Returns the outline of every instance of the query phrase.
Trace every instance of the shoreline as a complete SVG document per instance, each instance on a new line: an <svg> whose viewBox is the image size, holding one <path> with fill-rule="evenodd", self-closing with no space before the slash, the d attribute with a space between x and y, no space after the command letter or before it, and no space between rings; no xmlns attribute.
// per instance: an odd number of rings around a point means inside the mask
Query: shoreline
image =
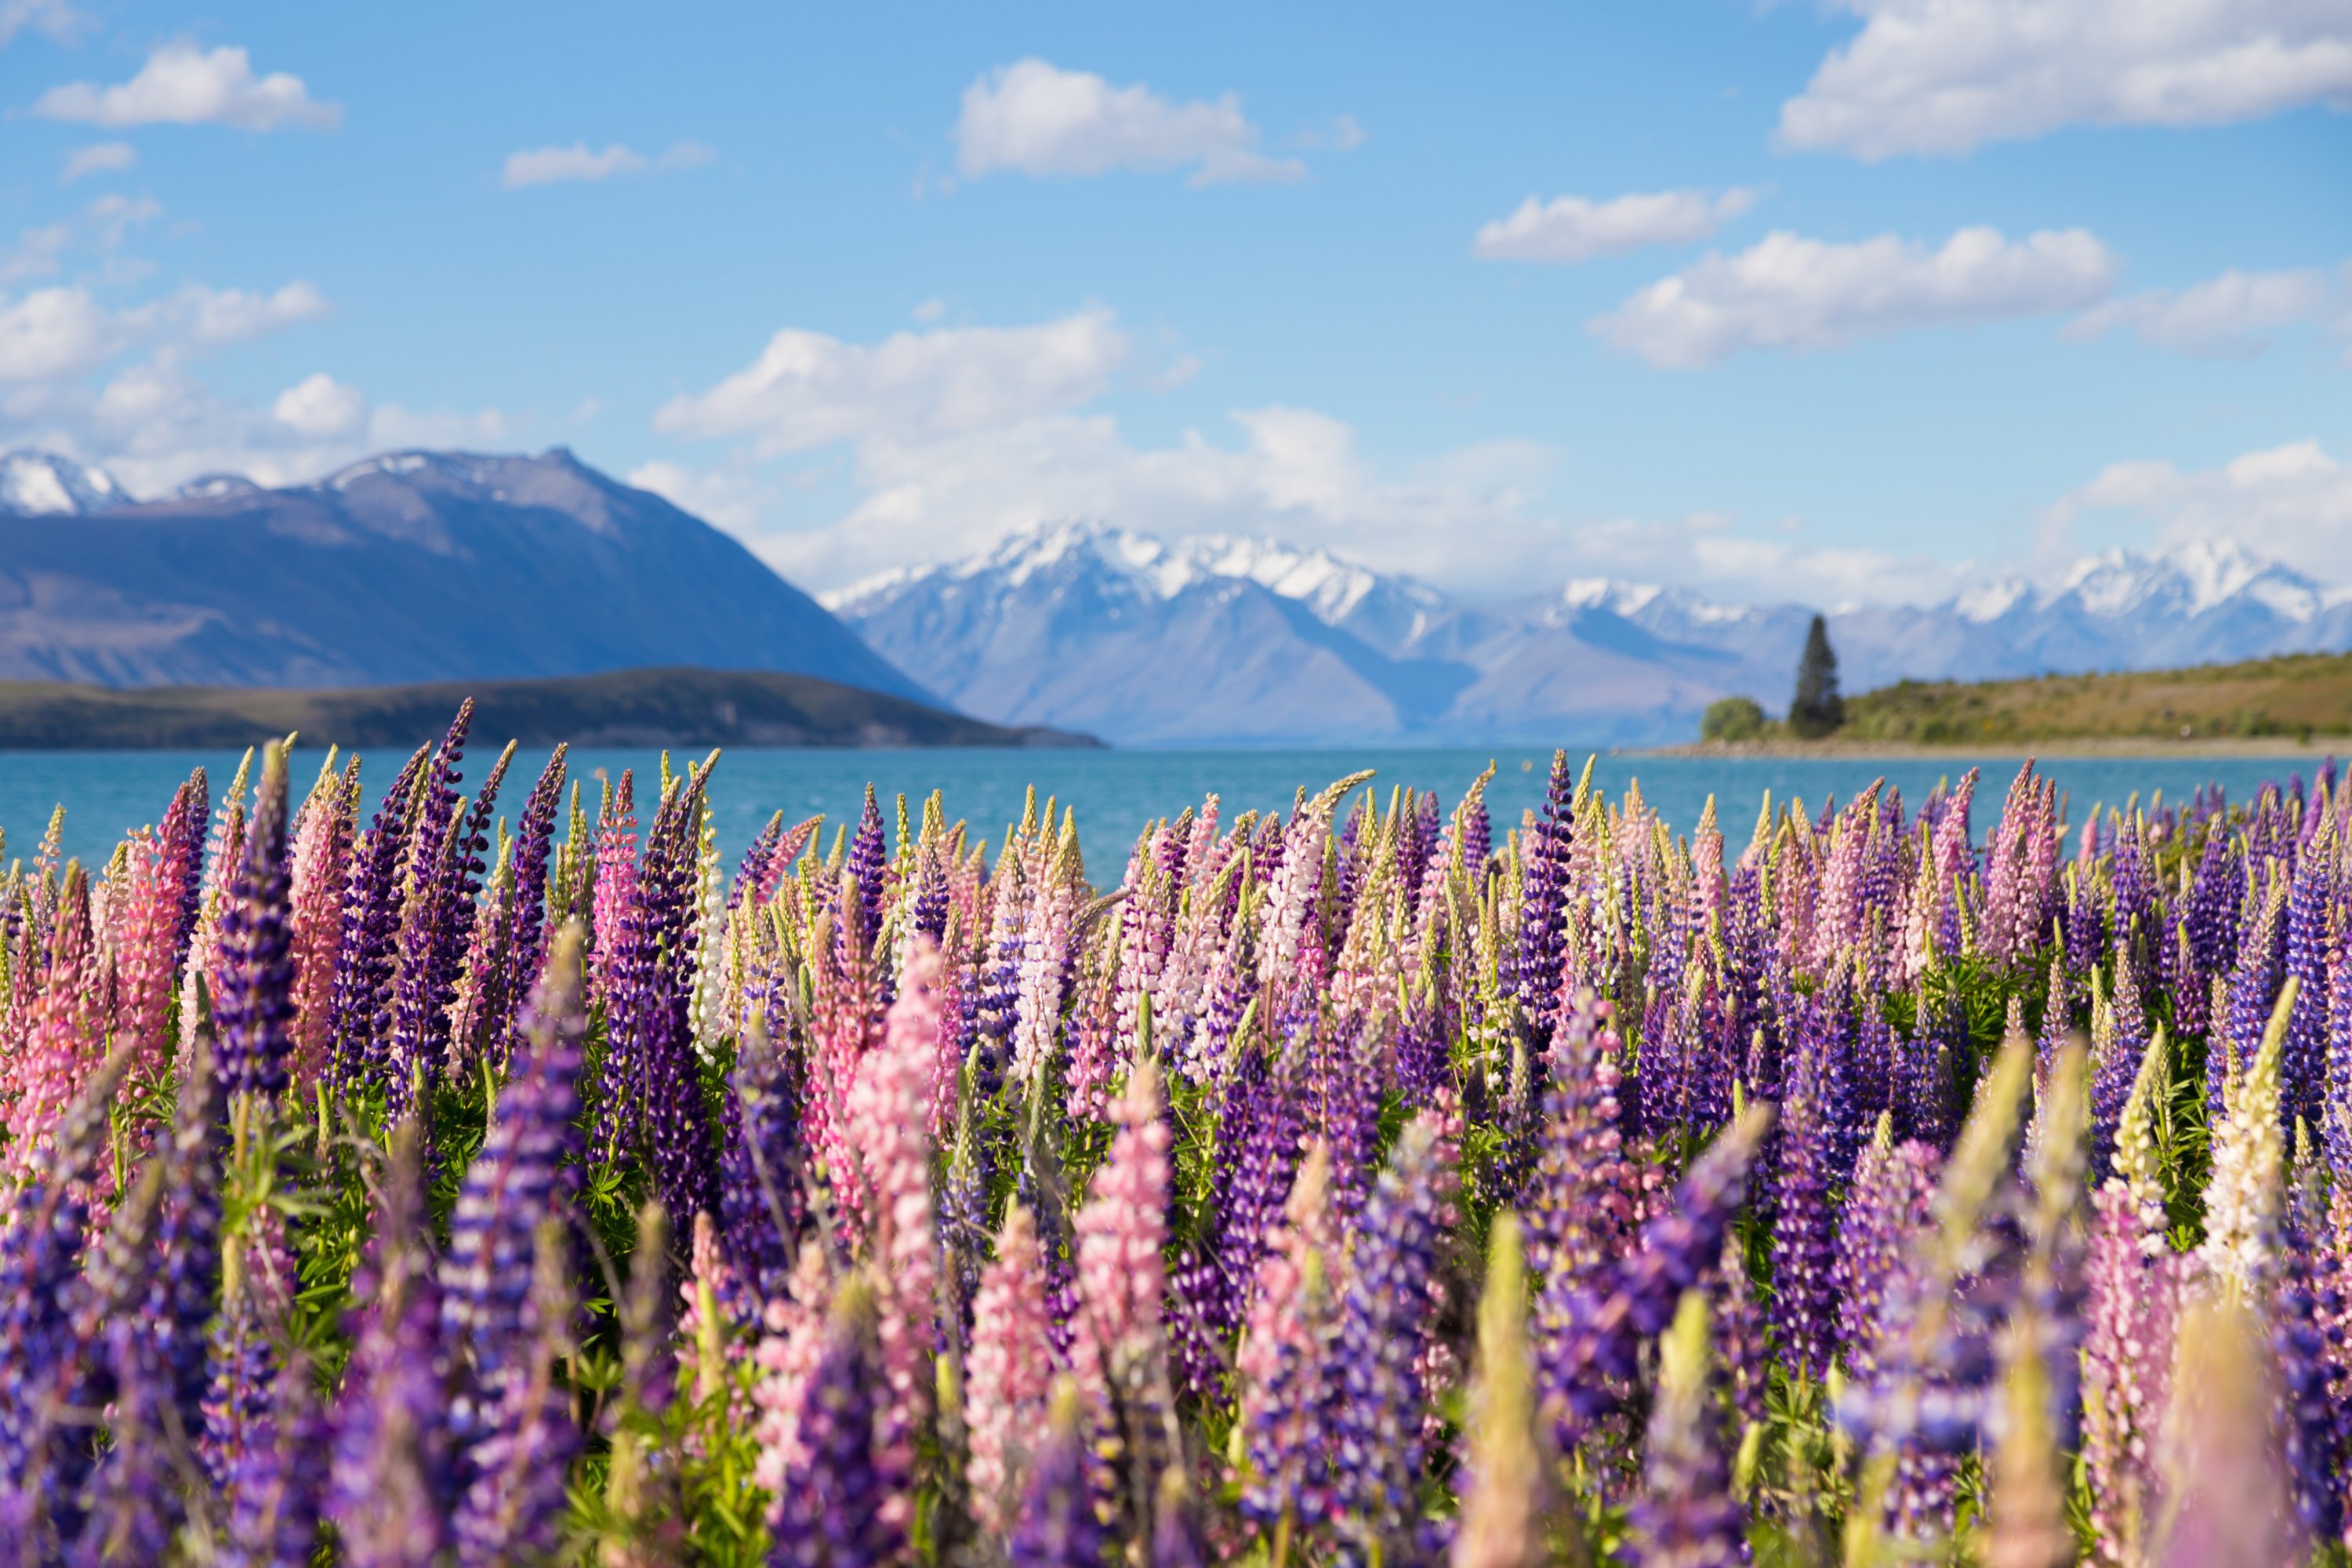
<svg viewBox="0 0 2352 1568"><path fill-rule="evenodd" d="M1623 757L1725 760L1959 760L1990 758L2308 758L2315 762L2332 755L2352 755L2352 735L2315 736L2307 742L2286 736L2169 740L2155 737L2054 737L2040 741L1990 741L1979 743L1927 743L1896 741L1774 741L1742 742L1701 742L1674 745L1612 749L1612 754Z"/></svg>

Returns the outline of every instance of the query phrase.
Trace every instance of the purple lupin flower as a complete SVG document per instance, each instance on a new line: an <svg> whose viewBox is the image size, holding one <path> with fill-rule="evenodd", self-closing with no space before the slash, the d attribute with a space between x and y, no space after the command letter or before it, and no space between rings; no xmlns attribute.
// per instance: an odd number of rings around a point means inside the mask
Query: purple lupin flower
<svg viewBox="0 0 2352 1568"><path fill-rule="evenodd" d="M1931 1146L1913 1140L1897 1144L1883 1137L1866 1148L1858 1163L1854 1181L1845 1199L1831 1279L1842 1358L1851 1375L1867 1380L1878 1373L1881 1342L1890 1331L1885 1314L1887 1286L1931 1222L1938 1158Z"/></svg>
<svg viewBox="0 0 2352 1568"><path fill-rule="evenodd" d="M561 806L567 763L568 744L557 744L521 809L512 862L513 889L509 936L504 950L504 973L499 993L509 1012L490 1037L496 1044L494 1066L503 1067L525 1031L524 1011L518 1004L531 994L540 982L550 927L547 907L548 872L556 815Z"/></svg>
<svg viewBox="0 0 2352 1568"><path fill-rule="evenodd" d="M457 784L475 705L470 698L464 700L424 774L405 868L411 887L399 931L386 1093L387 1119L396 1121L411 1112L413 1097L437 1085L445 1064L450 1006L470 925L471 909L460 910L456 895L475 859L474 835Z"/></svg>
<svg viewBox="0 0 2352 1568"><path fill-rule="evenodd" d="M1108 1541L1097 1511L1092 1464L1076 1386L1066 1377L1056 1385L1046 1431L1032 1458L1020 1510L1004 1549L1011 1568L1099 1568Z"/></svg>
<svg viewBox="0 0 2352 1568"><path fill-rule="evenodd" d="M424 1237L419 1184L420 1131L410 1122L396 1127L390 1166L383 1180L367 1291L334 1423L330 1510L351 1568L430 1568L446 1549L454 1485L449 1437L449 1398L440 1342L440 1301Z"/></svg>
<svg viewBox="0 0 2352 1568"><path fill-rule="evenodd" d="M1538 1282L1535 1322L1538 1342L1549 1349L1570 1327L1570 1303L1596 1289L1633 1241L1636 1223L1633 1204L1636 1183L1621 1132L1616 1037L1608 1028L1608 1005L1587 994L1577 997L1554 1040L1543 1141L1524 1223L1528 1268Z"/></svg>
<svg viewBox="0 0 2352 1568"><path fill-rule="evenodd" d="M2285 914L2283 972L2299 983L2283 1045L2281 1115L2284 1130L2291 1139L2297 1121L2315 1130L2324 1124L2326 1096L2329 929L2331 907L2336 900L2336 851L2332 826L2323 828L2299 858L2291 881Z"/></svg>
<svg viewBox="0 0 2352 1568"><path fill-rule="evenodd" d="M1691 1166L1667 1210L1643 1226L1638 1248L1614 1269L1613 1286L1605 1293L1582 1291L1571 1305L1568 1331L1543 1355L1543 1397L1566 1447L1591 1419L1614 1407L1638 1371L1640 1344L1666 1327L1684 1291L1700 1285L1720 1260L1730 1221L1743 1201L1749 1164L1775 1117L1770 1107L1752 1107Z"/></svg>
<svg viewBox="0 0 2352 1568"><path fill-rule="evenodd" d="M206 770L198 765L175 793L158 829L158 848L162 862L181 888L180 914L173 942L173 974L184 969L201 904L204 841L209 827L210 802Z"/></svg>
<svg viewBox="0 0 2352 1568"><path fill-rule="evenodd" d="M1648 1427L1643 1490L1629 1510L1632 1533L1625 1560L1638 1568L1732 1568L1748 1561L1745 1511L1731 1493L1731 1468L1725 1446L1708 1346L1706 1302L1702 1292L1686 1292L1660 1346L1658 1388Z"/></svg>
<svg viewBox="0 0 2352 1568"><path fill-rule="evenodd" d="M1549 775L1544 804L1526 847L1516 955L1516 992L1539 1043L1548 1040L1554 1026L1566 935L1566 910L1577 789L1565 751L1556 751Z"/></svg>
<svg viewBox="0 0 2352 1568"><path fill-rule="evenodd" d="M576 1084L584 1025L582 971L584 931L575 921L561 933L529 1013L527 1038L498 1095L480 1150L467 1169L449 1218L449 1243L437 1268L442 1333L457 1362L450 1422L463 1472L467 1450L486 1436L516 1378L525 1374L524 1354L534 1335L528 1310L534 1239L543 1225L565 1217L575 1177L565 1166L574 1157L572 1123L578 1110Z"/></svg>
<svg viewBox="0 0 2352 1568"><path fill-rule="evenodd" d="M873 786L867 784L861 813L849 850L847 870L857 885L857 931L860 951L872 952L880 930L886 864L885 827Z"/></svg>
<svg viewBox="0 0 2352 1568"><path fill-rule="evenodd" d="M298 1350L272 1382L267 1415L255 1425L228 1488L232 1495L226 1548L214 1560L224 1568L307 1568L316 1551L321 1499L327 1479L328 1435L307 1360Z"/></svg>
<svg viewBox="0 0 2352 1568"><path fill-rule="evenodd" d="M2216 816L2206 825L2204 841L2187 900L2183 924L2199 978L2228 973L2236 959L2238 906L2246 883L2238 845L2225 819Z"/></svg>
<svg viewBox="0 0 2352 1568"><path fill-rule="evenodd" d="M788 1294L786 1282L807 1215L800 1167L803 1161L799 1095L792 1063L768 1035L763 1016L756 1014L737 1054L730 1090L723 1109L719 1219L729 1264L762 1301Z"/></svg>
<svg viewBox="0 0 2352 1568"><path fill-rule="evenodd" d="M229 1096L275 1096L285 1089L292 1044L290 1026L295 1014L289 927L290 880L287 857L288 782L284 750L274 744L265 749L262 776L244 853L223 919L223 987L215 1007L219 1042L218 1071Z"/></svg>
<svg viewBox="0 0 2352 1568"><path fill-rule="evenodd" d="M1283 1210L1300 1158L1303 1118L1283 1076L1254 1052L1241 1059L1227 1088L1215 1156L1213 1237L1221 1288L1201 1307L1211 1332L1226 1342L1240 1324L1245 1296L1258 1271L1269 1237Z"/></svg>
<svg viewBox="0 0 2352 1568"><path fill-rule="evenodd" d="M625 1087L609 1076L614 1057L633 1064L637 1104L619 1109L625 1128L629 1110L635 1111L636 1138L665 1210L680 1215L718 1211L718 1143L706 1110L691 1023L699 827L707 773L698 768L666 792L647 833L637 888L609 977L607 1099Z"/></svg>
<svg viewBox="0 0 2352 1568"><path fill-rule="evenodd" d="M383 1052L390 1020L391 985L404 895L400 873L414 823L415 795L431 750L428 745L415 752L382 798L368 832L354 854L354 870L346 898L332 1004L334 1078L337 1088L347 1096L364 1089L384 1089L391 1068Z"/></svg>
<svg viewBox="0 0 2352 1568"><path fill-rule="evenodd" d="M870 1320L871 1303L853 1289L836 1300L818 1362L801 1394L796 1450L778 1491L769 1562L776 1568L876 1568L898 1559L904 1533L885 1505L894 1488L877 1454L876 1427L886 1394Z"/></svg>
<svg viewBox="0 0 2352 1568"><path fill-rule="evenodd" d="M1833 1131L1829 1122L1826 1056L1831 1047L1819 1005L1809 1005L1791 1077L1783 1098L1773 1253L1773 1320L1778 1342L1790 1367L1818 1380L1825 1375L1834 1350L1836 1304L1831 1281L1836 1225L1831 1204Z"/></svg>
<svg viewBox="0 0 2352 1568"><path fill-rule="evenodd" d="M27 1549L77 1526L76 1502L90 1464L86 1433L71 1412L90 1369L89 1315L83 1308L85 1287L75 1268L89 1221L92 1178L110 1125L110 1107L128 1056L119 1051L81 1091L58 1121L52 1148L15 1189L0 1229L0 1515Z"/></svg>
<svg viewBox="0 0 2352 1568"><path fill-rule="evenodd" d="M2334 1294L2322 1270L2315 1268L2307 1239L2291 1228L2280 1249L2282 1268L2271 1315L2273 1349L2278 1371L2279 1425L2283 1435L2288 1482L2297 1515L2315 1542L2339 1539L2346 1524L2341 1470L2346 1460L2344 1421L2332 1395L2326 1320L2341 1315L2343 1302L2325 1299Z"/></svg>
<svg viewBox="0 0 2352 1568"><path fill-rule="evenodd" d="M557 1363L572 1350L569 1326L576 1308L566 1279L563 1227L552 1218L541 1223L535 1240L530 1291L521 1326L526 1343L490 1418L488 1429L471 1455L471 1477L453 1523L458 1563L466 1568L495 1568L520 1562L552 1562L562 1542L570 1463L582 1446L569 1390L557 1379Z"/></svg>
<svg viewBox="0 0 2352 1568"><path fill-rule="evenodd" d="M2218 1121L2224 1112L2225 1086L2250 1065L2261 1043L2284 973L2284 910L2289 881L2273 862L2266 887L2258 887L2250 900L2252 918L2239 942L2236 961L2228 977L2226 1016L2213 1020L2214 1036L2208 1051L2208 1113Z"/></svg>
<svg viewBox="0 0 2352 1568"><path fill-rule="evenodd" d="M1337 1341L1326 1373L1330 1487L1335 1505L1347 1521L1349 1561L1367 1560L1381 1541L1402 1538L1413 1522L1412 1497L1423 1474L1423 1391L1419 1370L1438 1308L1437 1250L1454 1215L1444 1184L1450 1176L1437 1118L1425 1113L1408 1124L1364 1211L1340 1312Z"/></svg>

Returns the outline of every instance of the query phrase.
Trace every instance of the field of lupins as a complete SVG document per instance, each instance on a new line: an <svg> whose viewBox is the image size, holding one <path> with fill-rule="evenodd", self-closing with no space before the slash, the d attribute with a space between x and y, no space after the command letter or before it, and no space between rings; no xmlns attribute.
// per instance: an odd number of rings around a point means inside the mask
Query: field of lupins
<svg viewBox="0 0 2352 1568"><path fill-rule="evenodd" d="M1743 847L1707 813L1681 838L1633 794L1602 800L1558 758L1544 809L1497 835L1475 783L1453 805L1341 779L1282 816L1223 817L1214 799L1148 830L1109 878L1050 803L999 833L950 821L940 797L836 827L774 821L728 870L708 821L718 761L582 788L558 750L530 787L468 759L466 712L362 814L358 760L302 788L272 747L215 797L201 771L99 869L58 865L57 834L0 889L0 1552L28 1563L1192 1564L2247 1563L2341 1560L2352 1396L2352 816L2331 779L2071 820L2029 763L1994 812L1971 774L1909 809L1891 793L1765 805Z"/></svg>

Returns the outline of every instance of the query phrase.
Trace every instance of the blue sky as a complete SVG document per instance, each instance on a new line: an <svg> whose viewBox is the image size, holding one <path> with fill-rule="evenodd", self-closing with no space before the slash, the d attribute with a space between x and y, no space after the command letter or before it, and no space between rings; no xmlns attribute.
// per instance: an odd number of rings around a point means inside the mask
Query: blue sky
<svg viewBox="0 0 2352 1568"><path fill-rule="evenodd" d="M811 587L985 542L1009 526L1080 513L1152 531L1270 532L1488 595L1599 574L1673 582L1729 598L1935 599L1989 572L2054 573L2081 551L2231 536L2335 584L2352 575L2352 5L2331 0L2179 0L2157 21L2131 0L1864 0L1447 7L993 7L184 6L0 0L0 446L45 445L109 467L141 494L220 468L299 481L387 445L572 448L712 517Z"/></svg>

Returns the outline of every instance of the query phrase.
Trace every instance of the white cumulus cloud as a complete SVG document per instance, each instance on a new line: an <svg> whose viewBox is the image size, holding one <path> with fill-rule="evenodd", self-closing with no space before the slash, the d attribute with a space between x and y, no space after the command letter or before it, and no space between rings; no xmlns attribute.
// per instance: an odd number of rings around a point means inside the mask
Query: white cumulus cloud
<svg viewBox="0 0 2352 1568"><path fill-rule="evenodd" d="M257 79L245 47L224 46L205 51L184 40L158 47L131 81L108 88L79 82L51 89L36 102L35 112L51 119L111 127L127 127L156 123L215 123L258 132L280 128L332 129L341 122L341 106L313 100L300 78L279 71Z"/></svg>
<svg viewBox="0 0 2352 1568"><path fill-rule="evenodd" d="M0 0L0 47L8 44L19 32L28 30L41 33L57 41L68 44L96 26L94 18L65 0Z"/></svg>
<svg viewBox="0 0 2352 1568"><path fill-rule="evenodd" d="M2052 521L2063 534L2088 515L2123 521L2147 529L2159 544L2175 545L2220 539L2251 542L2263 556L2282 561L2327 584L2352 584L2352 465L2332 456L2315 440L2305 440L2244 454L2214 468L2184 470L2168 460L2135 460L2110 465L2053 509Z"/></svg>
<svg viewBox="0 0 2352 1568"><path fill-rule="evenodd" d="M2078 342L2096 338L2114 331L2127 331L2154 346L2196 354L2231 355L2251 353L2264 346L2266 334L2294 324L2324 321L2345 309L2346 291L2325 273L2315 269L2252 273L2234 268L2183 289L2153 289L2102 303L2070 323L2064 335Z"/></svg>
<svg viewBox="0 0 2352 1568"><path fill-rule="evenodd" d="M1843 245L1777 231L1737 256L1711 253L1692 267L1643 289L1589 325L1598 336L1663 368L1685 369L1708 365L1743 350L1815 351L1933 325L2076 311L2098 303L2108 293L2116 265L2112 252L2085 230L2041 231L2013 243L1990 227L1970 227L1934 249L1890 234Z"/></svg>
<svg viewBox="0 0 2352 1568"><path fill-rule="evenodd" d="M1006 170L1036 176L1099 174L1120 169L1165 170L1190 167L1189 184L1297 180L1306 174L1303 163L1268 156L1256 149L1260 135L1231 92L1216 100L1171 102L1140 83L1118 88L1094 73L1063 69L1033 57L989 72L966 88L954 133L960 170L970 178Z"/></svg>
<svg viewBox="0 0 2352 1568"><path fill-rule="evenodd" d="M754 363L701 394L677 396L657 412L656 428L667 433L697 437L751 436L762 455L776 455L845 440L930 438L1005 425L1031 415L1083 402L1105 389L1129 355L1129 342L1109 310L1095 308L1033 326L1007 328L944 328L896 333L877 344L863 346L798 328L777 331Z"/></svg>
<svg viewBox="0 0 2352 1568"><path fill-rule="evenodd" d="M282 392L272 405L272 416L289 429L306 437L349 437L363 428L368 412L367 398L358 388L338 382L324 373L317 373Z"/></svg>
<svg viewBox="0 0 2352 1568"><path fill-rule="evenodd" d="M1750 209L1754 193L1736 188L1716 195L1696 189L1627 195L1600 202L1567 195L1547 202L1530 195L1509 216L1481 226L1473 251L1479 258L1554 263L1577 262L1654 245L1685 244L1711 237L1723 224Z"/></svg>
<svg viewBox="0 0 2352 1568"><path fill-rule="evenodd" d="M1988 142L2034 137L2071 123L2185 126L2254 120L2306 102L2352 105L2352 11L2338 0L1832 0L1864 20L1861 33L1825 58L1801 94L1782 105L1779 135L1791 147L1843 152L1868 160L1914 153L1960 153Z"/></svg>
<svg viewBox="0 0 2352 1568"><path fill-rule="evenodd" d="M76 149L68 153L60 174L60 184L69 184L88 175L103 173L118 173L131 169L136 163L136 150L127 142L110 142L93 144Z"/></svg>
<svg viewBox="0 0 2352 1568"><path fill-rule="evenodd" d="M653 169L669 171L703 166L716 156L710 148L693 142L679 142L650 160L622 143L613 143L599 151L577 142L568 145L555 145L515 152L504 163L502 180L506 188L514 189L551 183L591 183Z"/></svg>
<svg viewBox="0 0 2352 1568"><path fill-rule="evenodd" d="M115 335L114 321L85 288L37 289L12 301L0 301L0 384L45 381L80 374L99 364L110 353Z"/></svg>

